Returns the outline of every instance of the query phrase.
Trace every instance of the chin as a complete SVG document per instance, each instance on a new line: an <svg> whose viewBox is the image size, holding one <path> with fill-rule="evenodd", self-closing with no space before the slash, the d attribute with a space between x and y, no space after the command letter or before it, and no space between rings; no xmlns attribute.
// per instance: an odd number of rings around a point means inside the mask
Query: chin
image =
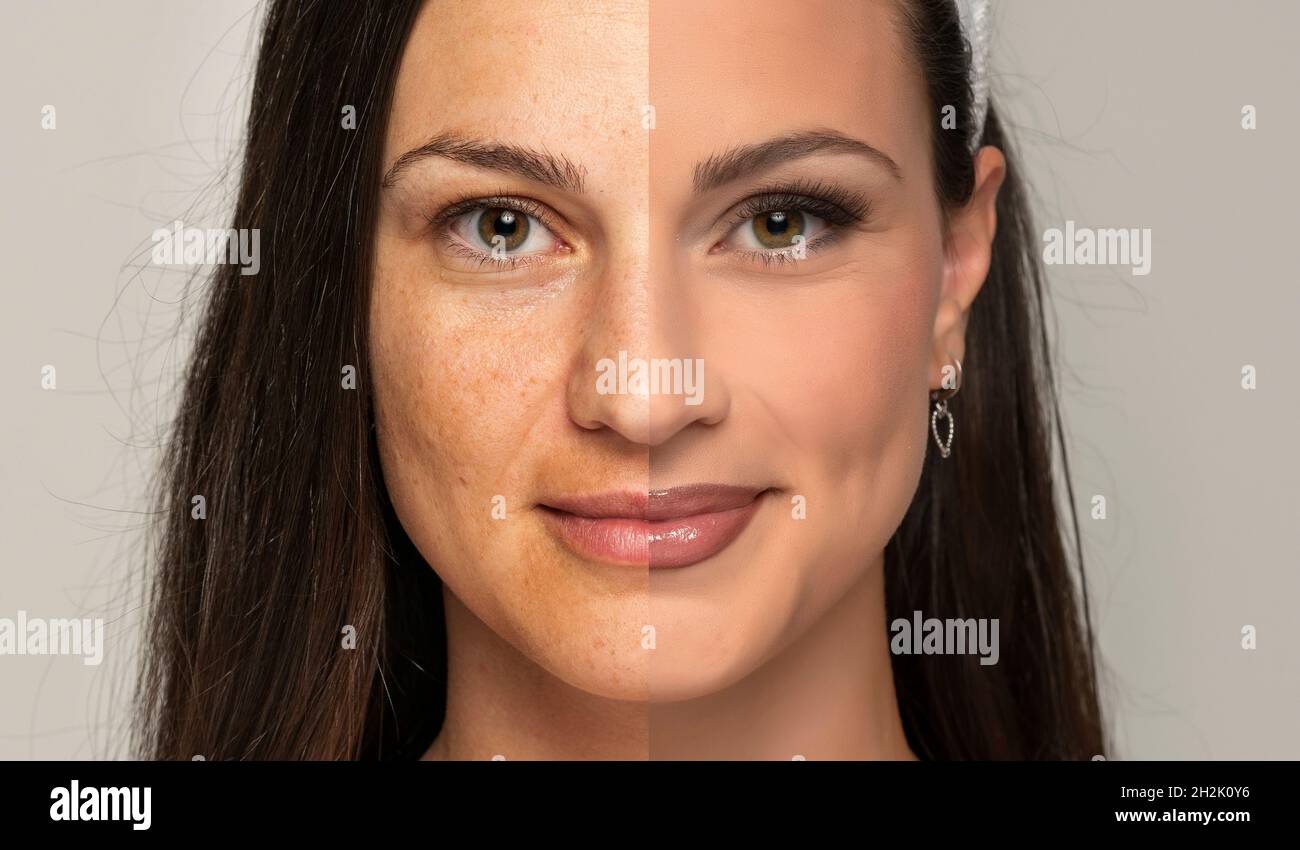
<svg viewBox="0 0 1300 850"><path fill-rule="evenodd" d="M642 630L647 621L643 579L642 590L634 594L595 595L583 589L548 601L544 620L520 623L512 630L524 639L510 641L532 661L565 685L595 696L613 700L644 702L647 697L652 651L643 648Z"/></svg>
<svg viewBox="0 0 1300 850"><path fill-rule="evenodd" d="M638 649L619 651L607 648L580 655L566 655L562 657L535 659L553 675L569 686L588 694L611 700L644 703L648 697L648 663L644 650ZM592 635L593 643L601 638Z"/></svg>
<svg viewBox="0 0 1300 850"><path fill-rule="evenodd" d="M669 703L708 697L736 685L758 669L770 654L780 637L780 629L787 619L781 612L782 606L756 605L734 597L724 604L709 599L668 601L655 598L652 605L656 627L657 645L650 660L648 696L652 702ZM748 620L737 619L737 611L754 612Z"/></svg>

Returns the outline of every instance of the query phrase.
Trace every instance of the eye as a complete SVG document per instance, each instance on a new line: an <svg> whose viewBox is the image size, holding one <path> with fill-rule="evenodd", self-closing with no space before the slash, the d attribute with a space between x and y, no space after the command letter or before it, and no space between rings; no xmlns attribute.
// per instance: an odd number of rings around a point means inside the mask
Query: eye
<svg viewBox="0 0 1300 850"><path fill-rule="evenodd" d="M769 264L805 258L806 253L829 247L848 229L869 219L871 212L871 202L863 195L825 184L800 182L793 185L773 187L740 203L731 214L732 226L726 237L713 249L733 252L740 257Z"/></svg>
<svg viewBox="0 0 1300 850"><path fill-rule="evenodd" d="M470 248L486 255L491 259L500 259L521 254L543 253L554 250L561 243L538 217L514 206L482 206L456 216L448 224L449 231L460 239Z"/></svg>
<svg viewBox="0 0 1300 850"><path fill-rule="evenodd" d="M489 197L471 196L457 200L428 217L432 235L449 267L464 271L494 272L511 270L551 259L558 254L567 254L572 248L555 233L562 225L551 224L561 219L544 204L528 198L501 194Z"/></svg>
<svg viewBox="0 0 1300 850"><path fill-rule="evenodd" d="M767 210L752 216L732 233L736 243L731 247L748 250L783 251L796 247L801 242L807 244L827 230L827 223L824 219L796 208Z"/></svg>

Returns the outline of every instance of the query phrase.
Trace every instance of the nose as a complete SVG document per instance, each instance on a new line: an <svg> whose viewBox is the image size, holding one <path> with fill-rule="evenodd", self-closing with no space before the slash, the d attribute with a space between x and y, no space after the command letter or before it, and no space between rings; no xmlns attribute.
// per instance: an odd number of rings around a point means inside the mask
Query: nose
<svg viewBox="0 0 1300 850"><path fill-rule="evenodd" d="M584 310L577 320L581 325L581 346L576 354L567 380L566 401L570 420L581 428L592 431L609 431L634 444L645 444L648 438L650 417L649 398L630 377L628 371L648 345L649 325L646 285L648 263L644 244L638 244L634 229L628 227L621 239L611 240L611 252L583 299Z"/></svg>
<svg viewBox="0 0 1300 850"><path fill-rule="evenodd" d="M668 250L656 253L656 274L650 293L650 370L658 379L658 392L651 393L649 408L650 415L647 438L649 446L660 446L691 427L716 425L726 418L730 405L730 397L725 377L714 362L711 369L699 311L691 296L692 286L702 281L688 281L678 258Z"/></svg>
<svg viewBox="0 0 1300 850"><path fill-rule="evenodd" d="M583 345L567 384L569 418L580 427L590 430L610 430L630 443L650 448L661 446L692 425L711 426L724 420L730 403L723 376L710 372L685 289L668 280L651 288L644 260L620 264L624 271L617 276L606 275L592 301ZM674 265L669 258L658 267L668 272Z"/></svg>

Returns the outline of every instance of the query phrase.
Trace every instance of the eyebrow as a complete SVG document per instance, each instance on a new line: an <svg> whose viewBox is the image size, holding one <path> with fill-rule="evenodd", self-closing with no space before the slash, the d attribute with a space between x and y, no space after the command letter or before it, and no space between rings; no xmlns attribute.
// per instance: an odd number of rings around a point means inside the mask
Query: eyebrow
<svg viewBox="0 0 1300 850"><path fill-rule="evenodd" d="M701 194L755 173L769 169L783 163L822 153L847 153L865 156L885 168L897 180L902 181L901 169L891 157L872 145L834 130L821 129L797 132L777 137L761 142L735 147L714 155L697 165L694 171L693 186L695 194Z"/></svg>
<svg viewBox="0 0 1300 850"><path fill-rule="evenodd" d="M565 157L516 145L469 137L456 133L450 132L438 134L425 143L399 156L385 174L381 184L385 189L394 186L406 170L415 164L429 158L445 158L478 168L512 174L574 194L584 193L585 170Z"/></svg>

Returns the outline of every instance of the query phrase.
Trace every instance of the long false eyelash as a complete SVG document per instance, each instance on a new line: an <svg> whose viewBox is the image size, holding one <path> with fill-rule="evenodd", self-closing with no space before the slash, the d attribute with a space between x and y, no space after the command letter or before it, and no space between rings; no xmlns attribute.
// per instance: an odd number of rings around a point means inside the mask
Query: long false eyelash
<svg viewBox="0 0 1300 850"><path fill-rule="evenodd" d="M870 219L872 212L871 201L866 195L816 181L799 180L792 183L775 183L761 188L734 208L728 227L728 234L759 215L778 210L795 210L812 214L831 225L825 232L804 243L803 252L814 253L835 244L841 237L843 229ZM733 252L747 261L761 262L766 267L781 266L798 261L792 248L775 250L748 249Z"/></svg>
<svg viewBox="0 0 1300 850"><path fill-rule="evenodd" d="M793 183L778 183L760 189L737 206L732 217L733 227L766 212L792 209L810 213L837 226L847 226L859 223L871 217L872 205L867 195L817 181L798 180Z"/></svg>

